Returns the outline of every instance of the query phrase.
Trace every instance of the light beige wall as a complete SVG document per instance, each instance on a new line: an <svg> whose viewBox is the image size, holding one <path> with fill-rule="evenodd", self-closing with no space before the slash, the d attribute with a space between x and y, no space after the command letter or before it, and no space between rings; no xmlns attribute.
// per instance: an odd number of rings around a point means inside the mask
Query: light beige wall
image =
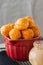
<svg viewBox="0 0 43 65"><path fill-rule="evenodd" d="M10 21L15 22L19 17L23 17L29 15L33 17L35 21L35 22L39 27L41 31L41 35L43 36L43 0L0 0L0 26L2 26L4 24L8 23ZM0 40L2 43L1 39L2 41L2 37L0 35Z"/></svg>
<svg viewBox="0 0 43 65"><path fill-rule="evenodd" d="M36 23L39 27L41 31L41 35L43 38L43 0L33 0L34 2L33 3L33 7L32 11L33 13L33 17Z"/></svg>

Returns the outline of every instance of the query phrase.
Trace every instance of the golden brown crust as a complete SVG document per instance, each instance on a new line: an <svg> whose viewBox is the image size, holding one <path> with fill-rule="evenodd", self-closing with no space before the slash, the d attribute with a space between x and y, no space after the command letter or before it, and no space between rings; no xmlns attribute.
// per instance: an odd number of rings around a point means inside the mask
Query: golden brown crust
<svg viewBox="0 0 43 65"><path fill-rule="evenodd" d="M40 29L36 26L31 27L29 28L32 29L34 33L34 37L36 37L40 36Z"/></svg>
<svg viewBox="0 0 43 65"><path fill-rule="evenodd" d="M32 17L28 16L24 17L27 19L29 23L29 27L35 26L35 23Z"/></svg>
<svg viewBox="0 0 43 65"><path fill-rule="evenodd" d="M17 39L24 39L22 38L27 39L31 39L31 38L40 36L40 29L36 26L34 21L32 17L31 16L27 16L23 18L19 18L15 23L14 25L14 23L10 23L5 25L1 27L0 31L3 36L5 36L9 37L9 35L12 40ZM16 34L16 35L15 36L15 34Z"/></svg>
<svg viewBox="0 0 43 65"><path fill-rule="evenodd" d="M21 18L17 20L14 27L15 28L19 30L23 30L28 28L29 24L27 19L23 18Z"/></svg>
<svg viewBox="0 0 43 65"><path fill-rule="evenodd" d="M21 38L21 34L20 31L14 28L15 29L12 29L9 33L9 37L13 40Z"/></svg>
<svg viewBox="0 0 43 65"><path fill-rule="evenodd" d="M11 24L3 25L1 28L1 34L4 36L9 36L9 32L13 27L14 29L14 24L10 23Z"/></svg>
<svg viewBox="0 0 43 65"><path fill-rule="evenodd" d="M34 31L33 33L32 29L25 29L27 30L23 30L22 33L24 39L30 39L34 37Z"/></svg>

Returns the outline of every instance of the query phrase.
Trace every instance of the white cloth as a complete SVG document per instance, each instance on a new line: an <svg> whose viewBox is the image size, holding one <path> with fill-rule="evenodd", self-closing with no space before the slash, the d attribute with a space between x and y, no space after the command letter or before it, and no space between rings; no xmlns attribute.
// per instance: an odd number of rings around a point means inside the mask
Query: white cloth
<svg viewBox="0 0 43 65"><path fill-rule="evenodd" d="M41 31L41 35L43 36L43 0L0 0L0 27L4 24L5 24L9 22L15 22L19 17L23 17L29 15L33 17L35 21L35 22L39 27ZM1 37L0 36L0 38L1 38Z"/></svg>

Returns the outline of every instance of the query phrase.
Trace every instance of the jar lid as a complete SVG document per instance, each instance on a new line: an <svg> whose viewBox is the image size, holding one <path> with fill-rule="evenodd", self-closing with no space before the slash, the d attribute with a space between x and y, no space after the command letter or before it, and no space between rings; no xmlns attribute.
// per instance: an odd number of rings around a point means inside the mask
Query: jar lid
<svg viewBox="0 0 43 65"><path fill-rule="evenodd" d="M33 46L39 48L43 49L43 41L35 41L33 44Z"/></svg>

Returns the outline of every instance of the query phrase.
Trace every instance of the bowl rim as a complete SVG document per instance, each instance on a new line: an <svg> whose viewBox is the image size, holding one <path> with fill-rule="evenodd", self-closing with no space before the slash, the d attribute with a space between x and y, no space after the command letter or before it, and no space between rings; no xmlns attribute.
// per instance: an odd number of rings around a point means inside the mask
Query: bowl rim
<svg viewBox="0 0 43 65"><path fill-rule="evenodd" d="M37 38L25 39L20 39L12 40L5 36L3 37L7 39L10 41L19 41L30 40L34 40L40 38L41 40L41 36L35 37Z"/></svg>

